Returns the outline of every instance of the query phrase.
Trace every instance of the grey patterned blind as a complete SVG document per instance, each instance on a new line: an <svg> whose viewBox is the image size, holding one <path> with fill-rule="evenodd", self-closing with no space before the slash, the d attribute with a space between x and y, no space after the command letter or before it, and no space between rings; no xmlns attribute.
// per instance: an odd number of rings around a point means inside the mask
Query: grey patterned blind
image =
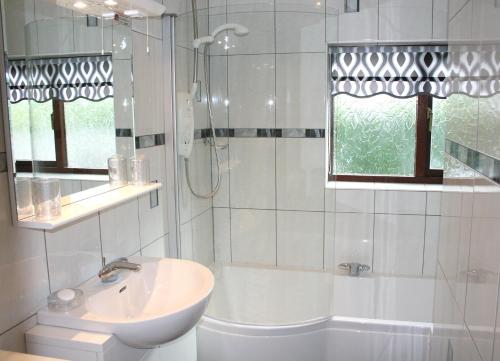
<svg viewBox="0 0 500 361"><path fill-rule="evenodd" d="M429 94L439 98L444 98L450 93L450 84L448 80L450 66L447 46L398 46L385 45L377 46L330 47L331 71L331 85L332 95L347 94L358 97L368 97L380 94L388 94L395 97L404 98L415 96L419 94Z"/></svg>
<svg viewBox="0 0 500 361"><path fill-rule="evenodd" d="M10 60L7 75L9 101L13 104L26 99L43 102L53 99L59 99L67 102L82 98L94 101L98 101L113 96L113 70L111 56L103 55L101 56L93 56L58 58L48 58L32 60Z"/></svg>
<svg viewBox="0 0 500 361"><path fill-rule="evenodd" d="M464 94L474 97L489 97L500 93L500 46L497 44L482 44L480 45L456 45L450 46L450 62L451 66L450 73L451 93Z"/></svg>

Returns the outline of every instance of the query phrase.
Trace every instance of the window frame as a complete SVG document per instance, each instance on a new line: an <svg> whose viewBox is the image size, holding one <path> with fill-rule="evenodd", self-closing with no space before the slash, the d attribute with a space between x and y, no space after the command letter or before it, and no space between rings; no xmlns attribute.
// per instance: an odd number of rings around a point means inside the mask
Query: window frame
<svg viewBox="0 0 500 361"><path fill-rule="evenodd" d="M108 169L82 168L68 168L68 159L66 137L66 129L64 105L64 101L57 99L52 99L52 113L51 118L52 128L54 132L54 141L56 161L16 160L15 165L16 172L27 172L32 173L34 169L38 172L46 173L75 174L108 175Z"/></svg>
<svg viewBox="0 0 500 361"><path fill-rule="evenodd" d="M334 167L335 145L335 121L333 101L334 96L330 96L330 130L329 134L330 140L328 144L329 165L328 180L330 182L340 181L345 182L369 182L392 183L409 183L432 184L442 184L443 178L443 170L430 168L431 154L432 116L432 95L420 94L415 97L416 101L415 162L415 169L414 176L367 175L338 175L333 172Z"/></svg>

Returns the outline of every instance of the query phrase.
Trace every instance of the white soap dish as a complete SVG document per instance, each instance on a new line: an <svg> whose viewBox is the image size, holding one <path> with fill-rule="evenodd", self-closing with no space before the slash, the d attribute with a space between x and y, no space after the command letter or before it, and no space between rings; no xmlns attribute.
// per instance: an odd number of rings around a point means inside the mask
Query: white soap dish
<svg viewBox="0 0 500 361"><path fill-rule="evenodd" d="M56 312L65 312L75 308L79 306L83 303L84 297L83 291L79 289L65 288L54 292L47 297L48 305L49 310Z"/></svg>

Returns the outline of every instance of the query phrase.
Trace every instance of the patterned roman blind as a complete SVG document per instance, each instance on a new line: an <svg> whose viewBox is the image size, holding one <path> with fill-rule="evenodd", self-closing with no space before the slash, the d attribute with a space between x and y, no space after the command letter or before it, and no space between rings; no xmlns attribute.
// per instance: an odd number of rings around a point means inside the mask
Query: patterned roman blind
<svg viewBox="0 0 500 361"><path fill-rule="evenodd" d="M440 98L444 98L450 93L450 84L448 80L450 66L447 46L423 46L419 45L403 46L383 45L379 46L330 47L331 81L332 95L347 94L358 97L368 97L380 94L388 94L395 97L402 98L412 97L421 94L428 94Z"/></svg>
<svg viewBox="0 0 500 361"><path fill-rule="evenodd" d="M451 66L450 73L451 93L464 94L474 97L490 97L500 93L500 46L493 43L491 44L469 45L454 45L450 46L450 60Z"/></svg>
<svg viewBox="0 0 500 361"><path fill-rule="evenodd" d="M53 99L58 99L68 102L83 98L93 101L98 101L113 96L113 70L111 56L106 55L91 56L56 58L47 58L32 60L9 60L7 78L9 101L15 103L28 99L38 102L43 102Z"/></svg>

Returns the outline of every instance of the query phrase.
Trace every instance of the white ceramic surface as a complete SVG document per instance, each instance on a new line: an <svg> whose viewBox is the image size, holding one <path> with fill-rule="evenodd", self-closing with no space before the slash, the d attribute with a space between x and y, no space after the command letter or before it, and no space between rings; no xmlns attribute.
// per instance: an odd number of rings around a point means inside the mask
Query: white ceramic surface
<svg viewBox="0 0 500 361"><path fill-rule="evenodd" d="M326 30L325 15L317 13L287 12L276 12L276 53L283 53L310 52L324 52L326 48L325 34Z"/></svg>
<svg viewBox="0 0 500 361"><path fill-rule="evenodd" d="M379 191L377 190L375 194L375 213L404 214L425 214L426 210L426 192L394 191Z"/></svg>
<svg viewBox="0 0 500 361"><path fill-rule="evenodd" d="M286 268L258 267L217 264L211 267L217 280L206 314L209 318L231 323L275 327L286 325L299 325L336 316L374 319L388 321L431 322L434 290L434 278L395 277L379 274L367 274L360 277L350 277L339 272L295 270Z"/></svg>
<svg viewBox="0 0 500 361"><path fill-rule="evenodd" d="M286 211L277 211L277 262L278 266L291 267L305 269L323 269L323 251L324 245L323 241L324 233L324 214L320 212Z"/></svg>
<svg viewBox="0 0 500 361"><path fill-rule="evenodd" d="M292 54L276 54L276 128L325 128L326 99L325 94L327 75L327 64L325 55L321 53L296 53Z"/></svg>
<svg viewBox="0 0 500 361"><path fill-rule="evenodd" d="M275 140L268 138L230 138L229 148L230 186L230 204L232 208L276 209L276 160L274 156L268 156L275 154Z"/></svg>
<svg viewBox="0 0 500 361"><path fill-rule="evenodd" d="M66 313L51 312L46 308L37 313L39 324L77 329L91 332L112 333L128 346L139 348L150 348L174 340L187 332L195 325L203 314L214 285L214 278L211 272L202 265L185 260L136 257L129 260L143 265L140 272L121 271L119 278L115 283L103 284L96 276L80 286L86 297L84 304Z"/></svg>
<svg viewBox="0 0 500 361"><path fill-rule="evenodd" d="M375 272L404 275L420 275L422 271L424 248L425 226L425 216L415 215L406 215L376 214L374 222L374 247L373 268Z"/></svg>
<svg viewBox="0 0 500 361"><path fill-rule="evenodd" d="M348 213L336 213L335 224L335 266L341 263L348 262L358 262L372 266L373 250L374 214Z"/></svg>
<svg viewBox="0 0 500 361"><path fill-rule="evenodd" d="M231 244L232 258L233 262L272 265L276 265L276 210L238 209L231 209Z"/></svg>
<svg viewBox="0 0 500 361"><path fill-rule="evenodd" d="M341 213L374 213L374 191L367 189L337 189L335 196L335 211Z"/></svg>
<svg viewBox="0 0 500 361"><path fill-rule="evenodd" d="M323 139L295 139L291 138L283 139L276 139L276 173L277 209L284 210L324 211L324 143Z"/></svg>
<svg viewBox="0 0 500 361"><path fill-rule="evenodd" d="M231 128L275 128L275 59L274 55L265 54L267 55L237 56L231 56L228 61L229 124ZM242 84L252 84L252 86L242 86Z"/></svg>

